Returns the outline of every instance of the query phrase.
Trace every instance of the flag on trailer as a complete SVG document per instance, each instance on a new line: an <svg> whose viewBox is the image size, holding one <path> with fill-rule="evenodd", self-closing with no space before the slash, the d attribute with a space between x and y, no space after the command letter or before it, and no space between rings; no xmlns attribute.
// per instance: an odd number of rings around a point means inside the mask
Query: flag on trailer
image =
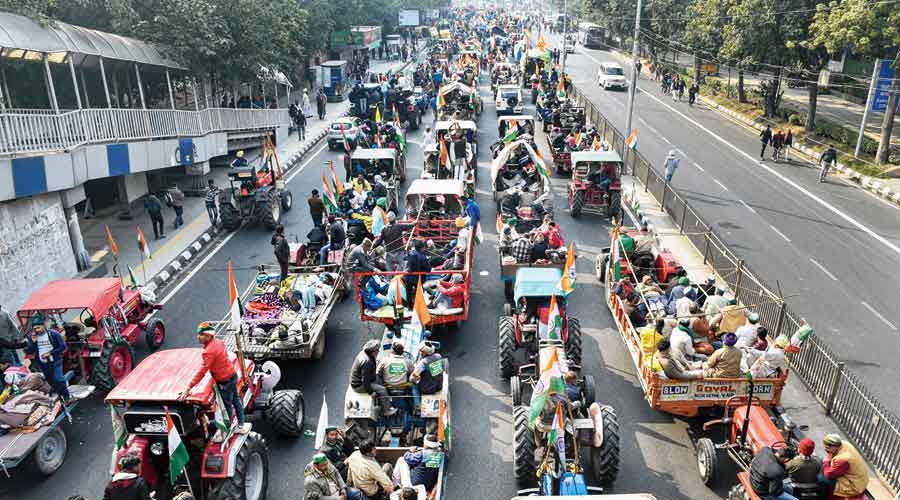
<svg viewBox="0 0 900 500"><path fill-rule="evenodd" d="M560 74L558 88L558 94L561 98L565 96L565 78L564 74Z"/></svg>
<svg viewBox="0 0 900 500"><path fill-rule="evenodd" d="M441 94L442 86L438 91L438 98L437 102L438 108L443 108L446 104L445 99L442 93Z"/></svg>
<svg viewBox="0 0 900 500"><path fill-rule="evenodd" d="M327 179L325 172L324 171L322 175L323 185L323 201L329 213L335 213L337 210L337 202L331 187Z"/></svg>
<svg viewBox="0 0 900 500"><path fill-rule="evenodd" d="M441 138L440 161L440 165L447 165L449 160L449 154L447 145L444 139Z"/></svg>
<svg viewBox="0 0 900 500"><path fill-rule="evenodd" d="M421 277L419 279L416 290L416 295L414 301L413 314L411 320L412 327L417 330L421 330L431 322L431 316L427 307L422 286Z"/></svg>
<svg viewBox="0 0 900 500"><path fill-rule="evenodd" d="M635 150L637 145L637 129L632 129L632 130L626 141L626 144L630 149Z"/></svg>
<svg viewBox="0 0 900 500"><path fill-rule="evenodd" d="M574 240L570 242L570 244L566 256L566 260L561 279L560 278L559 288L566 297L575 289L576 281L576 272L574 242Z"/></svg>
<svg viewBox="0 0 900 500"><path fill-rule="evenodd" d="M231 427L231 417L229 409L230 407L226 405L217 384L213 384L216 404L216 409L214 415L214 424L216 428L220 430L223 436L228 434Z"/></svg>
<svg viewBox="0 0 900 500"><path fill-rule="evenodd" d="M127 440L128 434L124 420L120 414L115 409L112 404L109 407L112 423L112 427L114 435L115 445L117 450L123 448L125 445Z"/></svg>
<svg viewBox="0 0 900 500"><path fill-rule="evenodd" d="M343 194L344 188L341 181L340 181L338 176L335 171L334 164L333 162L329 162L329 165L333 183L338 195L339 196ZM323 175L323 182L324 180L324 173Z"/></svg>
<svg viewBox="0 0 900 500"><path fill-rule="evenodd" d="M164 406L166 417L168 440L167 438L169 457L169 468L170 482L174 485L179 477L182 473L189 460L189 456L185 446L182 442L178 431L175 427L172 419L167 407Z"/></svg>
<svg viewBox="0 0 900 500"><path fill-rule="evenodd" d="M612 237L610 258L609 262L610 268L612 271L612 280L617 281L621 278L620 253L620 248L619 229L617 225L614 229Z"/></svg>
<svg viewBox="0 0 900 500"><path fill-rule="evenodd" d="M151 254L150 250L143 233L139 226L137 229L137 241L139 250L143 258L151 259Z"/></svg>
<svg viewBox="0 0 900 500"><path fill-rule="evenodd" d="M533 429L535 423L539 417L544 407L552 394L562 394L565 390L565 386L562 376L563 376L559 362L558 355L558 348L552 348L552 353L546 361L541 367L540 377L538 383L534 386L532 396L530 401L529 428Z"/></svg>
<svg viewBox="0 0 900 500"><path fill-rule="evenodd" d="M591 148L592 151L597 151L601 149L602 145L601 140L600 142L599 136L595 136Z"/></svg>
<svg viewBox="0 0 900 500"><path fill-rule="evenodd" d="M439 400L438 427L437 431L438 435L437 435L439 442L446 443L450 435L450 425L446 413L446 404L444 400Z"/></svg>
<svg viewBox="0 0 900 500"><path fill-rule="evenodd" d="M119 251L116 243L111 233L110 229L107 224L105 227L111 252L117 259L119 255Z"/></svg>
<svg viewBox="0 0 900 500"><path fill-rule="evenodd" d="M232 263L229 259L227 267L228 272L230 313L231 328L236 331L240 329L244 312L240 297L235 282Z"/></svg>
<svg viewBox="0 0 900 500"><path fill-rule="evenodd" d="M320 449L325 441L326 435L326 430L328 426L328 409L325 394L323 394L323 400L317 425L314 444L316 450Z"/></svg>
<svg viewBox="0 0 900 500"><path fill-rule="evenodd" d="M558 400L555 413L550 432L548 434L548 446L553 446L556 448L559 455L559 464L566 464L565 445L565 431L563 425L563 417L562 402Z"/></svg>

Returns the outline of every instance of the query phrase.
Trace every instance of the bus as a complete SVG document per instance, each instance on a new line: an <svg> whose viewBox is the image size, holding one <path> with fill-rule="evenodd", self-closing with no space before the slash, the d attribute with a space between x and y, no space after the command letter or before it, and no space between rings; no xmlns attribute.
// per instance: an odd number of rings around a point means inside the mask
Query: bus
<svg viewBox="0 0 900 500"><path fill-rule="evenodd" d="M578 41L587 48L602 48L605 37L605 32L604 28L596 24L588 22L582 22L578 24Z"/></svg>

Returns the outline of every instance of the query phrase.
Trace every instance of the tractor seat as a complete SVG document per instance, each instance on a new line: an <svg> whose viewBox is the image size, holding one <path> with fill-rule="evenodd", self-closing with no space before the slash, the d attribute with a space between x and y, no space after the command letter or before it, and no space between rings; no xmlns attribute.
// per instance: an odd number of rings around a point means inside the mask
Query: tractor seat
<svg viewBox="0 0 900 500"><path fill-rule="evenodd" d="M574 168L574 170L575 174L580 177L585 177L589 176L590 172L590 168L586 166L579 165Z"/></svg>
<svg viewBox="0 0 900 500"><path fill-rule="evenodd" d="M82 340L91 336L96 330L96 328L84 326L81 322L72 321L70 322L65 322L63 325L66 339L71 339Z"/></svg>

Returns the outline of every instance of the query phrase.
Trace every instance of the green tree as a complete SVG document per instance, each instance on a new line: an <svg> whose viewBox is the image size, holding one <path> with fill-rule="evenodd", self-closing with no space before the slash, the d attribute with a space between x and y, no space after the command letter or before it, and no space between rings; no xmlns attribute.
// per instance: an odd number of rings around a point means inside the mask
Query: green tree
<svg viewBox="0 0 900 500"><path fill-rule="evenodd" d="M687 20L682 33L682 40L684 44L694 49L694 78L699 80L701 59L716 59L723 44L723 31L728 10L735 0L694 0L687 10Z"/></svg>

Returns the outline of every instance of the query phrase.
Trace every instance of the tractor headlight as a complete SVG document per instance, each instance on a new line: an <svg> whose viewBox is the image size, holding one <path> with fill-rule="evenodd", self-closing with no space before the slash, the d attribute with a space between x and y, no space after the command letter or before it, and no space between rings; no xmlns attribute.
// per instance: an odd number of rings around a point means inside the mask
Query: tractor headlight
<svg viewBox="0 0 900 500"><path fill-rule="evenodd" d="M155 455L156 456L161 456L164 454L165 450L164 446L162 442L156 442L151 445L150 450L151 454Z"/></svg>

